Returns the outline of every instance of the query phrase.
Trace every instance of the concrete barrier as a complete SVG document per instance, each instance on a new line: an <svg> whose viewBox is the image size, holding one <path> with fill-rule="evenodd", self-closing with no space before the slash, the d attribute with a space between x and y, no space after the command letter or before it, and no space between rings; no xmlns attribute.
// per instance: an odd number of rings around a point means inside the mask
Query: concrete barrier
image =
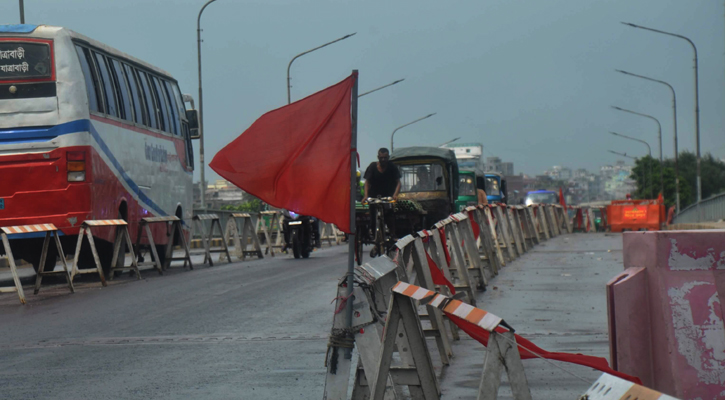
<svg viewBox="0 0 725 400"><path fill-rule="evenodd" d="M626 270L612 279L607 286L611 359L616 370L641 377L644 385L675 397L690 399L720 399L725 397L725 328L723 324L725 289L725 230L691 231L628 232L624 234L624 266Z"/></svg>

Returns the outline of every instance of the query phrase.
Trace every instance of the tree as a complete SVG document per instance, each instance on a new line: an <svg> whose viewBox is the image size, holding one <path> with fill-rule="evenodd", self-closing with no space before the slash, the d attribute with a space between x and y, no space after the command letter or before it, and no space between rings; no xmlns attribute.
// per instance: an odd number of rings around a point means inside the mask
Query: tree
<svg viewBox="0 0 725 400"><path fill-rule="evenodd" d="M255 213L259 212L263 210L264 204L260 199L254 198L254 199L247 201L241 203L237 205L228 205L222 206L222 210L236 211L241 212L251 213Z"/></svg>
<svg viewBox="0 0 725 400"><path fill-rule="evenodd" d="M655 198L660 188L660 170L659 161L651 157L647 156L637 160L633 173L633 177L637 183L636 198ZM702 195L704 199L725 191L725 163L718 160L708 153L701 160ZM681 208L685 208L696 201L696 157L694 153L688 152L681 152L678 161L680 188L680 198ZM675 182L674 159L664 159L664 194L665 203L668 207L675 204ZM643 173L646 173L646 186L644 180ZM651 180L649 175L650 167L652 172Z"/></svg>

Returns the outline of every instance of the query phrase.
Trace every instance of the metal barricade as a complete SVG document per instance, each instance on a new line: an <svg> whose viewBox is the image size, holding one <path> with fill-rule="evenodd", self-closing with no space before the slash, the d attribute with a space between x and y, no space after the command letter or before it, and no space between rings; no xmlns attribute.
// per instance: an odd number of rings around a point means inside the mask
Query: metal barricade
<svg viewBox="0 0 725 400"><path fill-rule="evenodd" d="M240 260L245 261L248 256L258 257L260 259L264 258L258 236L255 230L253 220L250 214L244 213L233 213L227 224L227 228L224 236L226 244L233 234L233 240L236 255ZM228 251L226 256L229 256ZM251 249L248 248L251 245Z"/></svg>

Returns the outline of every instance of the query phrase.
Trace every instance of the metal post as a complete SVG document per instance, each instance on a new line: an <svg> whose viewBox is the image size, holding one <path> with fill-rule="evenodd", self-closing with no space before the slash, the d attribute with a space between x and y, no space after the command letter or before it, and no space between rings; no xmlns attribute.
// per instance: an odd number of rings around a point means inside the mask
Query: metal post
<svg viewBox="0 0 725 400"><path fill-rule="evenodd" d="M291 102L291 90L290 71L292 63L298 58L304 55L312 52L327 46L355 35L356 33L349 34L337 39L314 48L301 53L297 55L292 58L288 65L287 72L287 90L288 104L292 103Z"/></svg>
<svg viewBox="0 0 725 400"><path fill-rule="evenodd" d="M677 122L677 117L676 96L674 88L667 82L655 79L621 70L616 70L617 72L647 80L665 85L670 89L672 96L673 120L674 144L674 157L675 179L675 184L676 212L679 213L680 211L679 178L678 157L678 145Z"/></svg>
<svg viewBox="0 0 725 400"><path fill-rule="evenodd" d="M201 33L200 22L203 11L207 6L217 0L208 0L202 7L199 12L197 20L197 40L198 62L199 109L199 149L200 155L199 159L200 165L200 191L201 208L206 210L205 189L206 191L205 176L204 143L203 107L202 74L201 47Z"/></svg>
<svg viewBox="0 0 725 400"><path fill-rule="evenodd" d="M701 180L701 162L700 139L699 102L699 93L698 62L697 49L693 41L682 35L671 33L630 23L622 22L622 24L633 27L667 35L679 38L687 41L692 47L694 55L694 80L695 102L695 124L696 146L696 163L697 207L698 222L701 220L700 205L702 199Z"/></svg>
<svg viewBox="0 0 725 400"><path fill-rule="evenodd" d="M24 0L19 0L19 4L20 22L21 24L25 24L24 9Z"/></svg>
<svg viewBox="0 0 725 400"><path fill-rule="evenodd" d="M664 174L664 168L662 144L661 129L661 125L659 121L653 116L614 106L612 107L615 109L621 111L648 118L653 120L657 123L658 127L659 153L660 151L660 184L661 188L660 191L664 197L664 182L663 178Z"/></svg>
<svg viewBox="0 0 725 400"><path fill-rule="evenodd" d="M392 154L393 150L393 143L394 135L396 131L405 127L413 124L420 121L428 118L436 114L437 113L432 113L425 116L408 123L401 126L397 128L393 131L391 135L391 140L390 151Z"/></svg>
<svg viewBox="0 0 725 400"><path fill-rule="evenodd" d="M347 278L348 294L347 292L348 300L346 306L346 328L352 327L353 309L353 300L352 296L354 281L356 230L355 219L355 212L356 192L358 188L356 184L357 136L358 106L358 70L353 70L354 82L351 101L351 120L352 124L351 129L350 158L350 233L348 239L348 271ZM346 349L345 357L350 360L352 356L352 349Z"/></svg>
<svg viewBox="0 0 725 400"><path fill-rule="evenodd" d="M649 144L645 141L632 137L624 135L614 132L610 131L611 134L635 141L640 142L646 145L648 149L648 153L650 158L652 157L651 154L651 148ZM644 185L646 188L646 180L644 168L644 164L643 167L643 177ZM650 177L650 181L652 184L652 179L651 166L650 164L649 173ZM650 195L652 195L652 193L650 190Z"/></svg>

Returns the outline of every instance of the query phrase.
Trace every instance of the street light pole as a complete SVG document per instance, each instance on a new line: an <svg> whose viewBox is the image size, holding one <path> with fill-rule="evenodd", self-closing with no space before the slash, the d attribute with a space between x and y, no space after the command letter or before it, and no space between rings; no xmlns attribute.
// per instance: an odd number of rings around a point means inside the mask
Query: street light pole
<svg viewBox="0 0 725 400"><path fill-rule="evenodd" d="M617 110L625 112L644 117L654 120L657 123L658 127L659 150L660 156L660 185L661 187L660 192L664 195L664 184L663 186L664 178L663 155L662 146L661 125L659 121L655 117L645 114L626 109L621 108L616 106L611 107Z"/></svg>
<svg viewBox="0 0 725 400"><path fill-rule="evenodd" d="M200 21L203 12L207 6L217 0L208 0L202 7L199 12L197 20L197 40L198 62L199 109L199 127L200 175L200 179L201 193L200 191L201 208L206 210L205 189L206 191L205 176L204 143L203 107L202 74L201 43L201 34Z"/></svg>
<svg viewBox="0 0 725 400"><path fill-rule="evenodd" d="M648 150L649 157L651 158L651 148L649 144L646 141L632 137L624 135L614 132L610 131L610 134L635 141L645 144L647 146ZM652 184L652 181L651 164L649 170L650 176L650 181ZM645 176L644 167L643 165L643 177ZM644 185L646 188L646 178L644 178L645 183ZM652 195L651 191L649 195Z"/></svg>
<svg viewBox="0 0 725 400"><path fill-rule="evenodd" d="M679 177L678 160L678 146L677 123L676 96L674 88L667 82L632 73L621 70L615 70L618 72L631 76L666 85L670 89L672 96L673 118L674 144L674 156L675 178L675 184L676 212L680 213Z"/></svg>
<svg viewBox="0 0 725 400"><path fill-rule="evenodd" d="M403 79L400 79L388 84L358 95L358 98L362 97L366 95L377 91L404 81L404 77Z"/></svg>
<svg viewBox="0 0 725 400"><path fill-rule="evenodd" d="M19 0L19 4L20 22L21 24L25 24L24 9L24 0Z"/></svg>
<svg viewBox="0 0 725 400"><path fill-rule="evenodd" d="M622 24L635 28L646 30L682 39L688 42L692 47L694 55L694 79L695 101L695 124L696 146L696 175L697 195L698 221L700 217L699 207L702 199L701 182L701 165L700 138L699 103L698 61L697 49L693 41L682 35L671 33L630 23L622 22Z"/></svg>
<svg viewBox="0 0 725 400"><path fill-rule="evenodd" d="M425 116L410 122L399 127L394 130L391 135L391 142L390 151L392 155L393 149L393 142L394 136L396 132L397 131L403 128L423 120L428 118L431 117L437 113L432 113Z"/></svg>
<svg viewBox="0 0 725 400"><path fill-rule="evenodd" d="M356 33L349 34L337 39L314 48L301 53L297 55L292 58L288 65L287 72L287 86L288 104L292 103L291 102L291 90L290 71L292 63L298 58L304 55L320 49L327 46L355 35Z"/></svg>

